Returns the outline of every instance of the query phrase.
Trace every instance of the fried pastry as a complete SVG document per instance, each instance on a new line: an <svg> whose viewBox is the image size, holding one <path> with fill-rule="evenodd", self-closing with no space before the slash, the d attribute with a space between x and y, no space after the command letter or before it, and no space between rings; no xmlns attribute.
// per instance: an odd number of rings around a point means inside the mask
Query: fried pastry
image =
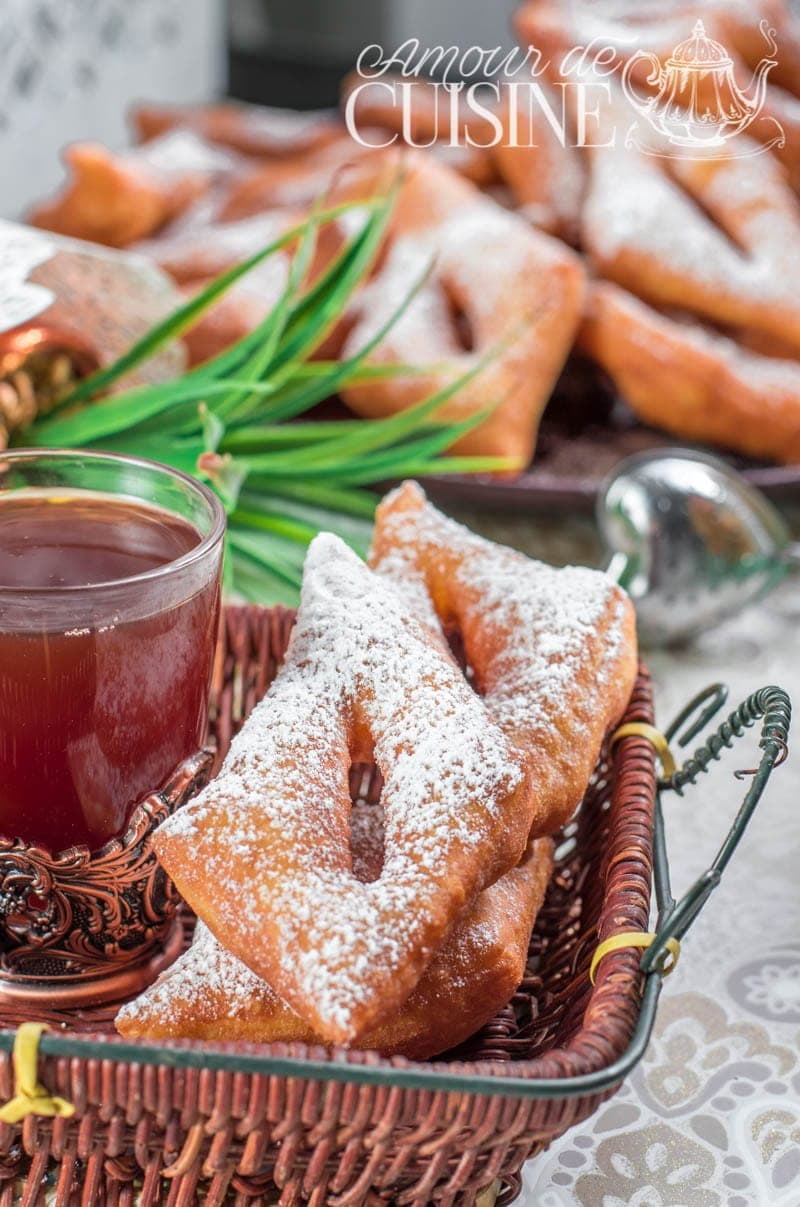
<svg viewBox="0 0 800 1207"><path fill-rule="evenodd" d="M682 45L694 59L709 59L709 40L720 43L732 76L742 93L761 103L757 117L747 126L748 136L766 145L784 165L795 188L800 187L800 126L797 97L800 92L800 23L788 0L692 0L637 14L609 5L584 6L578 19L575 7L567 0L528 0L516 13L515 24L521 41L537 49L548 66L551 79L561 79L560 67L566 67L575 83L582 48L588 49L584 67L599 53L601 66L597 82L605 86L613 66L618 74L639 50L654 55L664 68ZM731 99L717 72L711 69L691 74L692 94L687 90L681 95L691 99L698 113L716 114ZM649 59L642 58L631 67L631 79L643 99L660 89ZM773 63L761 98L752 87L752 72L766 60ZM700 32L699 46L691 48L693 31ZM740 102L733 97L732 113L741 112ZM625 130L629 128L635 114L631 108ZM702 31L697 31L697 22L702 21Z"/></svg>
<svg viewBox="0 0 800 1207"><path fill-rule="evenodd" d="M731 339L684 317L684 322L660 313L618 287L598 282L592 289L579 344L608 374L627 403L643 421L685 440L694 440L785 463L800 462L800 362L750 352Z"/></svg>
<svg viewBox="0 0 800 1207"><path fill-rule="evenodd" d="M235 284L191 327L181 337L187 350L190 367L207 361L225 350L255 329L268 315L280 297L288 275L288 263L278 273L268 272L260 289L257 269L251 275L256 278L252 283L247 278ZM181 290L188 300L210 284L210 280L193 282Z"/></svg>
<svg viewBox="0 0 800 1207"><path fill-rule="evenodd" d="M137 250L144 252L180 285L206 280L230 269L251 256L261 252L294 229L300 229L310 216L308 212L300 210L276 210L237 222L220 223L206 228L187 228L139 246ZM307 279L314 280L342 250L354 224L342 217L321 223L316 230L314 251ZM297 237L264 260L241 280L250 284L256 292L263 293L268 277L279 283L279 289L265 291L279 293L285 282L289 263L301 240Z"/></svg>
<svg viewBox="0 0 800 1207"><path fill-rule="evenodd" d="M180 228L161 237L140 244L137 250L146 255L179 284L184 285L214 277L262 250L304 221L307 215L298 211L272 211L237 222L217 223L208 226ZM264 261L268 265L281 258L281 253ZM280 274L285 281L285 271ZM320 238L326 233L321 229Z"/></svg>
<svg viewBox="0 0 800 1207"><path fill-rule="evenodd" d="M261 251L304 222L309 214L298 211L279 210L255 216L239 222L221 223L204 228L189 227L139 246L137 250L147 254L191 296L209 284L213 278ZM277 250L233 284L184 336L192 366L210 358L254 329L274 307L287 287L291 265L299 240ZM309 285L323 273L343 249L350 232L344 217L321 224L317 231L315 248L305 280ZM316 354L326 357L335 354L341 343L342 333L334 329Z"/></svg>
<svg viewBox="0 0 800 1207"><path fill-rule="evenodd" d="M264 980L327 1042L353 1042L391 1016L414 989L450 929L477 894L518 863L526 847L536 794L502 734L434 633L419 622L387 580L372 573L338 538L322 534L309 546L296 625L283 668L233 744L220 774L208 788L155 832L154 851L188 903L226 947ZM353 763L374 761L381 770L386 821L384 865L379 879L364 885L352 875L348 770Z"/></svg>
<svg viewBox="0 0 800 1207"><path fill-rule="evenodd" d="M734 62L734 75L750 96L750 73L758 69L764 58L775 63L769 74L759 118L748 127L748 134L766 145L782 164L795 191L800 191L800 21L789 0L714 0L714 16L711 27L712 34L721 38Z"/></svg>
<svg viewBox="0 0 800 1207"><path fill-rule="evenodd" d="M527 768L537 792L537 809L532 819L532 834L552 834L568 820L583 797L608 731L623 717L638 670L634 609L626 594L602 573L581 567L553 568L479 537L433 508L417 484L406 483L379 504L369 564L408 592L413 585L415 606L432 627L458 631L478 689L488 709Z"/></svg>
<svg viewBox="0 0 800 1207"><path fill-rule="evenodd" d="M583 219L583 243L595 272L661 308L680 307L719 324L761 331L800 347L800 299L795 288L793 264L800 263L800 202L787 184L781 166L765 153L756 157L742 155L750 144L740 135L735 156L724 147L715 155L710 148L703 159L660 159L618 142L614 147L600 146L591 152L590 184ZM606 121L622 120L618 102L608 110ZM611 127L604 127L601 143Z"/></svg>
<svg viewBox="0 0 800 1207"><path fill-rule="evenodd" d="M537 228L574 244L580 230L580 215L585 183L583 160L578 149L560 140L540 106L546 105L558 121L563 120L562 97L539 80L538 100L530 105L521 103L525 90L508 95L499 109L504 137L491 150L500 176L509 188L517 211Z"/></svg>
<svg viewBox="0 0 800 1207"><path fill-rule="evenodd" d="M317 149L280 160L268 161L254 168L232 184L218 211L218 221L229 223L271 210L286 208L309 208L330 190L338 174L349 165L357 163L374 154L372 150L359 144L346 133Z"/></svg>
<svg viewBox="0 0 800 1207"><path fill-rule="evenodd" d="M358 1039L355 1046L419 1060L429 1058L466 1040L508 1003L523 977L533 922L543 900L552 865L552 842L544 838L532 844L521 864L480 894L472 908L434 958L416 988L390 1019ZM182 1038L263 1043L300 1042L315 1045L324 1042L273 990L219 943L203 923L198 923L191 948L150 988L119 1011L115 1026L125 1038ZM353 806L353 874L367 883L380 876L381 860L373 831L380 826L380 806Z"/></svg>
<svg viewBox="0 0 800 1207"><path fill-rule="evenodd" d="M420 153L407 157L404 180L390 221L388 241L374 276L357 298L352 313L353 329L344 346L343 356L355 355L388 322L430 268L429 274L403 313L367 359L372 364L415 364L421 371L347 387L341 394L349 407L364 417L382 417L402 411L461 379L492 351L492 361L437 412L437 419L448 422L466 420L494 405L491 415L454 445L456 452L506 458L510 469L526 467L533 453L540 418L577 331L584 291L584 272L576 255L486 198L467 182Z"/></svg>
<svg viewBox="0 0 800 1207"><path fill-rule="evenodd" d="M78 143L67 148L63 155L70 175L62 191L52 200L35 207L27 217L33 225L58 233L119 248L125 247L150 236L186 210L220 174L231 170L232 161L225 153L207 145L187 131L178 131L142 148L115 154L96 144Z"/></svg>
<svg viewBox="0 0 800 1207"><path fill-rule="evenodd" d="M257 158L298 154L315 149L340 136L342 129L341 124L327 112L306 112L235 102L226 102L222 104L181 106L144 104L133 107L130 116L135 133L141 141L150 141L175 128L190 130L209 142L232 148L241 154Z"/></svg>
<svg viewBox="0 0 800 1207"><path fill-rule="evenodd" d="M764 115L778 122L783 133L784 140L772 147L772 152L782 163L787 174L787 179L796 193L800 193L800 97L773 84L769 89L764 111ZM798 83L800 86L800 74L798 74ZM758 125L753 133L758 133Z"/></svg>
<svg viewBox="0 0 800 1207"><path fill-rule="evenodd" d="M443 142L432 144L427 154L475 185L483 189L488 189L501 183L501 178L496 169L493 158L490 152L480 147L462 146L454 146Z"/></svg>

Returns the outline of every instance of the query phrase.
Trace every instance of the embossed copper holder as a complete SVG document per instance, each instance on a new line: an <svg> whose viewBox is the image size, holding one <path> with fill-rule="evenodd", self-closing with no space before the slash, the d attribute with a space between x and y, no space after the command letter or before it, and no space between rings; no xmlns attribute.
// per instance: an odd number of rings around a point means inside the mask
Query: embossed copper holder
<svg viewBox="0 0 800 1207"><path fill-rule="evenodd" d="M0 378L22 369L31 357L37 355L55 356L61 354L68 356L80 376L88 375L99 367L100 359L95 348L88 340L65 328L43 323L34 323L0 333Z"/></svg>
<svg viewBox="0 0 800 1207"><path fill-rule="evenodd" d="M54 854L40 846L0 837L0 1008L11 1007L34 1018L42 1004L68 1009L123 999L150 983L177 956L183 944L183 928L177 917L178 894L151 851L154 830L209 779L213 758L211 750L202 750L184 762L161 790L150 794L136 806L124 835L91 852L86 846L76 846Z"/></svg>
<svg viewBox="0 0 800 1207"><path fill-rule="evenodd" d="M0 457L0 492L4 498L31 491L94 492L99 500L112 495L150 502L193 527L197 537L186 552L143 573L72 584L3 583L0 593L0 625L13 676L0 684L0 725L4 831L0 841L0 1011L40 1021L51 1010L79 1010L118 1000L148 984L179 951L182 933L176 921L177 893L156 861L151 841L156 828L209 779L214 754L200 746L207 741L207 707L214 657L225 519L224 507L208 488L171 468L133 458L77 450L11 450ZM71 831L47 826L44 783L74 785L57 762L70 743L59 728L65 703L78 696L78 711L66 719L96 739L98 752L111 731L118 746L108 756L70 749L70 777L79 770L83 785L100 785L97 798L109 812L125 805L106 789L105 768L111 768L135 804L123 832L98 847L79 845L53 851L39 841L50 836L58 846L74 834L89 842L107 815ZM39 643L49 650L47 634L88 637L65 667L58 658L37 660ZM84 803L83 787L71 797L46 803L77 813ZM167 636L155 646L141 619L155 617ZM25 826L24 794L33 789L37 827ZM24 635L23 653L15 670L16 645L6 646L5 634ZM117 629L113 658L107 656L99 634ZM17 708L40 691L45 697L41 709ZM86 691L72 666L82 660L88 664ZM175 660L164 659L173 645L178 649ZM17 780L17 765L24 765L25 777ZM84 695L92 702L92 712L83 707ZM109 824L96 841L115 831ZM136 677L125 679L128 662ZM159 729L170 737L162 744Z"/></svg>

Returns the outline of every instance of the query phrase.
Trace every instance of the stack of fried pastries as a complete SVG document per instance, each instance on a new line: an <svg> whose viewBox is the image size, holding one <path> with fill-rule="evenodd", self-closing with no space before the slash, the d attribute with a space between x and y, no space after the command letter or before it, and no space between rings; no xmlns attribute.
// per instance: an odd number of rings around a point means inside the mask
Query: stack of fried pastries
<svg viewBox="0 0 800 1207"><path fill-rule="evenodd" d="M641 421L675 436L789 464L800 459L800 310L794 284L800 251L800 21L788 0L680 0L663 12L623 16L611 5L581 19L565 0L527 0L516 16L520 40L543 51L552 84L563 83L570 95L568 65L575 46L590 43L603 57L602 86L607 94L585 155L587 182L581 211L579 243L593 279L576 347L602 369ZM753 112L745 131L712 144L681 147L670 141L644 118L670 68L678 81L694 86L697 111L725 116L717 61L727 66ZM637 112L619 84L627 66L643 106ZM681 63L708 58L706 71L675 67L676 55ZM760 93L753 74L766 66Z"/></svg>
<svg viewBox="0 0 800 1207"><path fill-rule="evenodd" d="M266 244L270 231L301 222L320 196L363 192L365 180L380 181L400 152L408 157L407 177L370 280L318 355L325 359L350 355L378 331L429 262L434 269L403 317L368 355L374 364L423 367L419 374L376 375L344 395L343 402L361 416L380 417L414 405L421 396L494 359L448 403L457 419L495 409L457 448L467 455L502 456L510 467L526 468L535 452L544 407L570 431L567 395L553 390L569 359L596 366L596 386L609 383L642 422L676 436L790 464L800 459L800 315L795 286L800 247L800 23L789 0L679 0L661 14L560 0L525 0L515 21L522 49L534 48L534 75L521 71L510 91L480 92L480 106L412 74L346 78L341 103L360 140L333 114L298 114L239 105L180 108L141 106L132 115L140 146L120 156L84 143L65 152L70 177L62 193L29 215L38 226L150 254L188 293ZM677 47L685 60L725 61L755 115L744 131L716 146L686 151L660 140L624 95L619 82L628 63L643 106L658 88L653 62L667 68ZM204 361L256 326L278 298L294 250L290 248L241 282L187 336L191 362ZM712 117L720 106L719 77L712 69L696 72L698 105ZM326 232L311 279L339 253L353 226L345 220ZM576 47L601 54L600 74L575 73ZM599 102L580 124L573 108L579 82ZM750 76L768 59L772 64L761 92ZM532 108L523 84L539 90Z"/></svg>
<svg viewBox="0 0 800 1207"><path fill-rule="evenodd" d="M334 536L320 535L309 548L296 623L283 667L235 740L216 781L156 832L156 855L200 920L193 945L177 964L117 1016L123 1035L347 1044L424 1058L465 1040L510 999L524 972L530 934L551 871L552 840L583 796L607 732L624 713L636 672L636 647L632 605L603 574L578 568L552 569L473 535L437 512L417 487L408 483L380 506L370 570ZM383 781L379 803L352 802L350 765L374 762ZM448 638L459 634L475 686L455 661Z"/></svg>

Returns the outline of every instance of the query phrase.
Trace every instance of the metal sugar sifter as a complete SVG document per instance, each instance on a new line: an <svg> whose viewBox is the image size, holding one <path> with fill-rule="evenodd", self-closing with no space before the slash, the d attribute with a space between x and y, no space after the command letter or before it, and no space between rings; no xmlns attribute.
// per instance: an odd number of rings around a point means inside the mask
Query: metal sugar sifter
<svg viewBox="0 0 800 1207"><path fill-rule="evenodd" d="M800 566L800 545L792 543L784 520L768 500L724 462L712 456L675 447L636 455L621 462L604 482L597 504L598 525L608 550L607 572L629 592L637 610L640 638L645 645L665 645L687 640L738 612L773 589L792 566Z"/></svg>

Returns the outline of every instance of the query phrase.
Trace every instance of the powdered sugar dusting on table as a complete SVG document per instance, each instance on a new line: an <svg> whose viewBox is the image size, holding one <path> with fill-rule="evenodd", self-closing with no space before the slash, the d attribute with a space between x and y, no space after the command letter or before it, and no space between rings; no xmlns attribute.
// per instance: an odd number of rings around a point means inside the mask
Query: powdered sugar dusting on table
<svg viewBox="0 0 800 1207"><path fill-rule="evenodd" d="M161 832L181 841L183 853L197 852L188 874L210 896L237 953L257 965L259 940L269 943L282 970L330 1023L347 1031L353 1013L377 981L388 985L418 945L433 937L432 920L463 905L452 893L468 896L481 887L480 877L504 830L503 807L523 778L508 745L453 662L429 638L389 583L372 574L336 537L324 535L314 541L308 553L300 609L284 667L234 743L218 778L194 801L166 823ZM384 871L374 883L360 884L351 872L349 843L348 736L344 717L353 709L363 712L372 734L375 758L383 774L386 823ZM237 880L237 866L251 871L252 885Z"/></svg>

